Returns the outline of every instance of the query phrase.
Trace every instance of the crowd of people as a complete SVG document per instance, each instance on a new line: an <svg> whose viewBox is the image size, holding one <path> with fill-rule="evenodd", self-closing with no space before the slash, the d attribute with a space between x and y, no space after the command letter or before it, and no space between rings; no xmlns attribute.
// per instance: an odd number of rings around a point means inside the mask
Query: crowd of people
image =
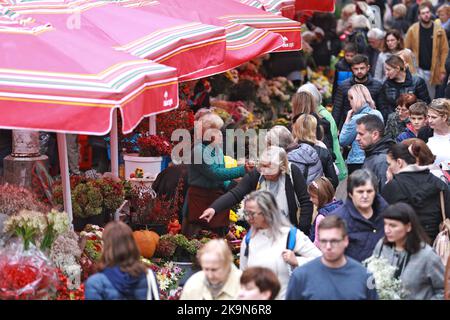
<svg viewBox="0 0 450 320"><path fill-rule="evenodd" d="M305 51L311 50L317 66L329 67L332 55L341 51L342 58L335 65L331 113L322 103L322 95L312 83L303 83L293 95L289 126L273 126L264 138L267 146L257 159L248 159L233 168L225 165L222 135L215 135L213 139L201 139L192 146L193 154L200 154L201 163L188 164L186 196L182 214L183 235L191 236L203 229L208 229L222 237L228 232L230 210L241 203L248 231L241 244L239 266L235 266L229 246L223 239L211 240L198 251L197 257L201 270L190 277L184 285L180 299L265 299L294 300L341 299L379 299L379 293L365 262L372 257L383 258L395 269L393 278L401 281L407 299L444 299L445 258L432 247L444 218L450 218L450 60L448 36L450 32L450 5L443 1L434 2L405 0L375 1L352 1L344 6L339 21L331 14L317 13L307 22L308 30L305 36ZM159 299L155 275L142 264L130 228L122 222L110 222L103 233L104 248L99 272L86 281L86 299ZM195 124L203 138L208 130L224 130L224 120L206 108L197 111ZM340 199L336 192L339 187L347 192Z"/></svg>

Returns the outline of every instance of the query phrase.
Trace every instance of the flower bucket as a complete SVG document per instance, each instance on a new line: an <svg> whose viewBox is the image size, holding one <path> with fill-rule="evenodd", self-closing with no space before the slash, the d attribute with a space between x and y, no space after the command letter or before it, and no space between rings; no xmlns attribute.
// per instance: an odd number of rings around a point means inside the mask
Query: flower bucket
<svg viewBox="0 0 450 320"><path fill-rule="evenodd" d="M149 178L155 180L157 176L162 170L163 157L141 157L136 154L127 154L123 156L125 165L125 177L128 181L130 178L130 174L134 172L138 168L142 169L144 173L144 177Z"/></svg>

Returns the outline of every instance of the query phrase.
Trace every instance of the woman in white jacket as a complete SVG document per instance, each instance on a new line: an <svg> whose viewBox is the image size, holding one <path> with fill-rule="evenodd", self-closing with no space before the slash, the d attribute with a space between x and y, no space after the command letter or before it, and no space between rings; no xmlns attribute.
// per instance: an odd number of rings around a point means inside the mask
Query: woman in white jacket
<svg viewBox="0 0 450 320"><path fill-rule="evenodd" d="M281 285L281 289L276 299L284 299L286 292L289 279L293 269L321 255L320 251L303 232L292 227L284 215L280 213L275 199L271 193L266 191L254 191L245 200L244 214L251 227L241 246L240 259L240 269L244 270L250 267L265 267L270 269L277 275Z"/></svg>

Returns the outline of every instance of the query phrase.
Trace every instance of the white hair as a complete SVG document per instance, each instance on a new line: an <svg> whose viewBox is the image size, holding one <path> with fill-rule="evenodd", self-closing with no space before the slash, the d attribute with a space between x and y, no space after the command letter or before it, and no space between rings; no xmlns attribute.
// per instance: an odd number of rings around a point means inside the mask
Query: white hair
<svg viewBox="0 0 450 320"><path fill-rule="evenodd" d="M266 141L268 145L272 145L281 147L281 148L285 149L291 144L295 141L291 133L287 128L283 126L278 125L276 126L275 126L269 130L266 136Z"/></svg>
<svg viewBox="0 0 450 320"><path fill-rule="evenodd" d="M384 39L386 33L382 30L378 28L371 28L373 29L369 30L367 34L368 38L374 38L380 40Z"/></svg>
<svg viewBox="0 0 450 320"><path fill-rule="evenodd" d="M307 92L311 94L314 98L316 102L316 108L322 104L322 96L321 94L315 85L309 82L305 84L299 87L299 88L297 91L297 93L303 92Z"/></svg>
<svg viewBox="0 0 450 320"><path fill-rule="evenodd" d="M363 15L355 15L350 18L350 22L352 26L353 29L362 28L372 29L371 28L371 24L369 20Z"/></svg>

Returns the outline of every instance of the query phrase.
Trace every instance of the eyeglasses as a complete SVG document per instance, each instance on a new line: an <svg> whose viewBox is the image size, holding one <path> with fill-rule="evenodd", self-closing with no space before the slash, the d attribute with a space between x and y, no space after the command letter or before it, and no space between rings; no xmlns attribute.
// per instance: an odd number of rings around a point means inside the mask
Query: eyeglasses
<svg viewBox="0 0 450 320"><path fill-rule="evenodd" d="M333 239L329 240L321 239L319 241L320 245L326 247L327 244L329 243L331 247L335 247L344 240L342 239Z"/></svg>
<svg viewBox="0 0 450 320"><path fill-rule="evenodd" d="M262 213L260 212L252 212L244 210L243 213L245 218L254 218L255 215L259 215Z"/></svg>

